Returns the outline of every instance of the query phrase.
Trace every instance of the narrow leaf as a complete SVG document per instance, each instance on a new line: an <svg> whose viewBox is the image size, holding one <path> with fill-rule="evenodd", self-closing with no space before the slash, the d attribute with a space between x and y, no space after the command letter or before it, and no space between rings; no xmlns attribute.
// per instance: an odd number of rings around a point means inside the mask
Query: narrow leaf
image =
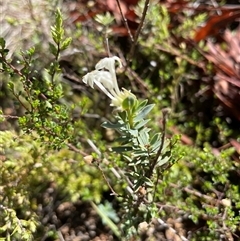
<svg viewBox="0 0 240 241"><path fill-rule="evenodd" d="M155 143L160 139L160 135L161 134L157 133L151 138L150 145L154 145L154 143Z"/></svg>
<svg viewBox="0 0 240 241"><path fill-rule="evenodd" d="M136 111L139 111L145 107L148 101L147 99L145 100L144 100L137 106Z"/></svg>
<svg viewBox="0 0 240 241"><path fill-rule="evenodd" d="M6 42L5 42L4 38L1 37L0 40L0 45L2 48L3 50L5 47Z"/></svg>
<svg viewBox="0 0 240 241"><path fill-rule="evenodd" d="M171 152L169 151L167 152L162 156L159 157L157 162L157 166L161 166L165 164L170 161L171 157Z"/></svg>
<svg viewBox="0 0 240 241"><path fill-rule="evenodd" d="M105 128L117 129L124 126L126 124L122 123L117 122L119 123L117 123L105 122L100 125Z"/></svg>
<svg viewBox="0 0 240 241"><path fill-rule="evenodd" d="M130 146L122 146L120 147L113 147L112 150L113 152L120 153L130 151L134 149Z"/></svg>
<svg viewBox="0 0 240 241"><path fill-rule="evenodd" d="M148 129L145 128L139 132L138 140L141 146L146 147L144 146L149 145L149 140Z"/></svg>
<svg viewBox="0 0 240 241"><path fill-rule="evenodd" d="M148 157L149 155L149 153L145 150L137 150L139 151L135 151L133 154L134 157Z"/></svg>
<svg viewBox="0 0 240 241"><path fill-rule="evenodd" d="M71 43L72 39L73 38L69 37L65 39L61 45L61 50L65 50Z"/></svg>
<svg viewBox="0 0 240 241"><path fill-rule="evenodd" d="M133 187L135 192L143 185L144 181L142 177L141 178L140 177L134 185L134 187Z"/></svg>
<svg viewBox="0 0 240 241"><path fill-rule="evenodd" d="M57 49L55 45L51 43L49 43L49 47L51 52L54 56L57 54Z"/></svg>
<svg viewBox="0 0 240 241"><path fill-rule="evenodd" d="M134 127L135 129L139 129L149 122L150 119L145 119L147 120L143 120L137 123Z"/></svg>
<svg viewBox="0 0 240 241"><path fill-rule="evenodd" d="M149 104L151 105L148 105L141 110L134 119L134 122L137 122L141 120L152 110L155 105L153 104Z"/></svg>
<svg viewBox="0 0 240 241"><path fill-rule="evenodd" d="M153 187L154 186L152 181L148 178L147 177L143 177L144 181L147 185L149 187Z"/></svg>
<svg viewBox="0 0 240 241"><path fill-rule="evenodd" d="M105 213L92 202L91 203L92 206L102 219L113 232L116 236L120 238L121 235L117 226Z"/></svg>

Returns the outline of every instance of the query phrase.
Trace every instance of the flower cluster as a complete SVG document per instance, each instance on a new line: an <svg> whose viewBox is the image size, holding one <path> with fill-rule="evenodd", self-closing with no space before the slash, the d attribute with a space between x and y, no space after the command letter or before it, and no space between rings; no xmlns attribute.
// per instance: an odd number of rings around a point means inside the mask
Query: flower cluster
<svg viewBox="0 0 240 241"><path fill-rule="evenodd" d="M122 104L125 99L129 97L136 98L131 92L123 88L122 92L119 89L116 76L115 66L115 62L119 63L119 67L122 67L121 59L116 56L112 56L114 57L108 57L104 58L97 63L94 70L87 74L82 79L84 83L88 85L92 88L94 88L94 84L98 86L111 100L111 106L117 107L118 111L123 109Z"/></svg>

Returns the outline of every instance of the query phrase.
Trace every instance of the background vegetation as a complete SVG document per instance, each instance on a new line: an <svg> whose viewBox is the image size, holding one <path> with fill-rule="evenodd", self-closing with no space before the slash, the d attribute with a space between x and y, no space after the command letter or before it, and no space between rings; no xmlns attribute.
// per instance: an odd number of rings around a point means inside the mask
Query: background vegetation
<svg viewBox="0 0 240 241"><path fill-rule="evenodd" d="M135 0L115 1L46 1L5 1L1 3L0 76L0 165L1 174L0 185L0 240L139 240L238 240L240 236L240 173L239 169L240 137L240 59L239 5L225 1L140 1ZM94 69L95 64L101 59L113 55L121 57L124 67L117 70L119 86L132 91L140 101L147 99L149 104L155 104L154 108L147 114L148 126L154 134L159 132L165 143L170 143L167 150L171 153L164 166L154 170L150 180L142 178L147 175L141 154L134 159L129 152L117 154L111 150L118 146L121 129L101 127L102 123L108 121L116 123L116 114L110 106L110 100L97 89L92 90L82 82L82 77ZM139 203L129 194L129 190L142 199ZM150 194L150 182L154 182L154 198ZM134 165L129 165L132 159Z"/></svg>

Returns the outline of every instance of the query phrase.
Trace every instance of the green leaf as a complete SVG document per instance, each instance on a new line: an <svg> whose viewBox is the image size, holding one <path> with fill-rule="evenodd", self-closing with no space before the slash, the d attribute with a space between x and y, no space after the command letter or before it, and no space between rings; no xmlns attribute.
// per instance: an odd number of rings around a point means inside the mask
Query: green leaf
<svg viewBox="0 0 240 241"><path fill-rule="evenodd" d="M57 45L61 42L62 39L64 34L64 30L62 26L62 15L60 9L58 8L55 15L55 24L52 28L51 26L51 31L52 37L54 41Z"/></svg>
<svg viewBox="0 0 240 241"><path fill-rule="evenodd" d="M137 137L139 134L138 130L135 130L131 129L129 130L128 130L132 137Z"/></svg>
<svg viewBox="0 0 240 241"><path fill-rule="evenodd" d="M153 187L154 185L152 181L148 178L147 177L143 177L144 182L145 182L148 187Z"/></svg>
<svg viewBox="0 0 240 241"><path fill-rule="evenodd" d="M148 133L149 129L145 128L139 132L138 140L141 146L144 147L148 145L149 145L149 137Z"/></svg>
<svg viewBox="0 0 240 241"><path fill-rule="evenodd" d="M62 16L61 12L59 8L57 8L56 15L56 25L59 29L62 25Z"/></svg>
<svg viewBox="0 0 240 241"><path fill-rule="evenodd" d="M121 235L118 228L114 223L106 214L104 211L105 210L103 210L98 207L92 202L91 203L92 207L93 207L102 219L113 232L116 236L120 238L121 236Z"/></svg>
<svg viewBox="0 0 240 241"><path fill-rule="evenodd" d="M61 46L61 50L65 50L71 43L72 42L72 38L70 37L67 38L62 42Z"/></svg>
<svg viewBox="0 0 240 241"><path fill-rule="evenodd" d="M33 55L35 51L35 47L34 46L32 47L25 52L30 56L32 56Z"/></svg>
<svg viewBox="0 0 240 241"><path fill-rule="evenodd" d="M14 92L14 86L13 82L9 82L8 84L8 88L13 92Z"/></svg>
<svg viewBox="0 0 240 241"><path fill-rule="evenodd" d="M169 163L170 157L166 157L162 158L164 157L159 157L157 164L158 167L159 165L159 167L167 163L168 161Z"/></svg>
<svg viewBox="0 0 240 241"><path fill-rule="evenodd" d="M124 174L128 177L135 179L139 179L140 177L140 175L138 173L134 172L127 172Z"/></svg>
<svg viewBox="0 0 240 241"><path fill-rule="evenodd" d="M112 147L112 151L118 153L119 153L130 151L134 149L130 146L122 146L120 147Z"/></svg>
<svg viewBox="0 0 240 241"><path fill-rule="evenodd" d="M46 106L46 108L52 109L52 105L47 99L45 102Z"/></svg>
<svg viewBox="0 0 240 241"><path fill-rule="evenodd" d="M121 136L116 139L114 140L117 142L121 142L122 144L126 144L130 142L131 138L128 136Z"/></svg>
<svg viewBox="0 0 240 241"><path fill-rule="evenodd" d="M105 15L99 14L96 15L95 18L96 21L105 26L107 26L111 24L114 20L114 17L108 12L107 11Z"/></svg>
<svg viewBox="0 0 240 241"><path fill-rule="evenodd" d="M123 100L122 105L123 110L133 109L132 108L134 107L135 103L135 98L131 96L129 96Z"/></svg>
<svg viewBox="0 0 240 241"><path fill-rule="evenodd" d="M7 53L8 55L9 49L4 49L3 52L6 57Z"/></svg>
<svg viewBox="0 0 240 241"><path fill-rule="evenodd" d="M143 107L145 107L148 102L147 98L146 100L144 100L137 106L136 111L141 111L139 110L143 109Z"/></svg>
<svg viewBox="0 0 240 241"><path fill-rule="evenodd" d="M148 157L149 155L149 153L145 150L138 150L134 152L133 155L135 157Z"/></svg>
<svg viewBox="0 0 240 241"><path fill-rule="evenodd" d="M51 34L53 39L56 44L60 43L59 42L59 39L57 31L55 27L51 27Z"/></svg>
<svg viewBox="0 0 240 241"><path fill-rule="evenodd" d="M134 187L133 187L135 192L143 185L144 181L142 177L140 177L134 185Z"/></svg>
<svg viewBox="0 0 240 241"><path fill-rule="evenodd" d="M138 157L140 158L133 159L135 160L127 165L130 166L134 166L136 169L137 171L137 166L142 169L143 167L149 164L148 157L142 155L140 156Z"/></svg>
<svg viewBox="0 0 240 241"><path fill-rule="evenodd" d="M116 212L113 208L112 204L110 202L106 201L105 202L103 206L103 204L99 204L98 207L101 211L105 213L107 217L108 217L115 222L119 222L119 217L118 217ZM104 224L106 224L105 221Z"/></svg>
<svg viewBox="0 0 240 241"><path fill-rule="evenodd" d="M129 156L123 155L123 156L127 161L131 163L132 161L132 160Z"/></svg>
<svg viewBox="0 0 240 241"><path fill-rule="evenodd" d="M13 231L12 230L11 236L12 236L16 233L17 233L21 234L22 232L22 231L21 227L17 224ZM14 219L14 221L15 221L15 220Z"/></svg>
<svg viewBox="0 0 240 241"><path fill-rule="evenodd" d="M136 124L134 127L135 129L139 129L145 125L151 120L149 119L145 119L147 120L143 120L137 123Z"/></svg>
<svg viewBox="0 0 240 241"><path fill-rule="evenodd" d="M5 46L6 43L4 38L0 38L0 45L2 49L6 49L5 48L6 44Z"/></svg>
<svg viewBox="0 0 240 241"><path fill-rule="evenodd" d="M161 140L156 141L152 146L150 143L151 147L151 152L153 152L153 153L158 151L159 148L161 143Z"/></svg>
<svg viewBox="0 0 240 241"><path fill-rule="evenodd" d="M160 133L157 133L151 138L150 145L154 145L156 142L160 140Z"/></svg>
<svg viewBox="0 0 240 241"><path fill-rule="evenodd" d="M157 151L160 146L161 142L160 138L161 134L160 133L156 133L152 138L150 142L151 150L153 152Z"/></svg>
<svg viewBox="0 0 240 241"><path fill-rule="evenodd" d="M167 151L165 154L159 157L157 162L157 166L161 166L165 164L170 161L171 157L171 151Z"/></svg>
<svg viewBox="0 0 240 241"><path fill-rule="evenodd" d="M141 110L134 119L134 122L137 122L141 120L152 110L155 105L156 104L152 104L148 105Z"/></svg>
<svg viewBox="0 0 240 241"><path fill-rule="evenodd" d="M124 126L126 124L122 123L118 123L120 122L114 123L109 122L105 122L100 125L105 128L117 129Z"/></svg>
<svg viewBox="0 0 240 241"><path fill-rule="evenodd" d="M0 227L0 233L1 233L5 232L8 228L8 224L4 224L6 225ZM0 238L0 240L1 240L1 239Z"/></svg>
<svg viewBox="0 0 240 241"><path fill-rule="evenodd" d="M54 44L50 43L49 44L50 52L55 56L56 55L58 51L56 46Z"/></svg>
<svg viewBox="0 0 240 241"><path fill-rule="evenodd" d="M121 111L123 112L119 112L118 114L121 119L125 122L126 122L126 120L127 116L126 111Z"/></svg>

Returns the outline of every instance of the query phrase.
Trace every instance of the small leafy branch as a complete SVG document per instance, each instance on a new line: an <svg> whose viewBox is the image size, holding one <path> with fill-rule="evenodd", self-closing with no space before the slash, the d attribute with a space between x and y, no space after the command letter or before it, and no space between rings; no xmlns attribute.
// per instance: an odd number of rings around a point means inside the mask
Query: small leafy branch
<svg viewBox="0 0 240 241"><path fill-rule="evenodd" d="M31 67L35 64L34 54L36 49L33 47L26 51L21 53L22 58L18 61L21 67L16 68L7 57L8 49L5 48L5 43L4 39L0 38L0 58L2 65L2 70L8 73L12 76L17 75L22 85L18 86L12 80L7 84L13 94L25 111L25 115L19 118L19 123L23 130L27 132L35 131L40 135L41 141L52 143L53 148L61 148L70 139L73 129L70 123L69 108L65 105L58 103L63 96L62 86L59 80L59 75L61 71L59 64L60 53L70 45L71 41L71 37L65 38L64 36L64 32L62 16L60 9L57 9L55 16L55 24L51 30L52 38L54 43L49 43L50 51L54 55L54 59L46 69L44 75L40 77L38 71L37 71Z"/></svg>
<svg viewBox="0 0 240 241"><path fill-rule="evenodd" d="M55 20L55 25L51 27L51 32L53 40L55 44L49 43L49 45L51 53L55 56L55 61L51 63L50 67L49 72L52 78L52 85L54 81L54 77L56 73L61 72L58 61L60 56L60 52L66 49L71 43L72 39L71 37L65 38L64 37L63 19L59 8L58 10L57 8Z"/></svg>
<svg viewBox="0 0 240 241"><path fill-rule="evenodd" d="M115 123L106 122L102 124L103 127L117 130L120 135L117 141L121 142L121 146L113 147L112 151L122 154L121 160L118 164L122 171L123 176L121 176L133 191L133 193L128 192L119 196L124 199L123 204L125 210L128 210L125 216L125 225L123 225L124 232L128 234L129 230L136 230L141 222L151 222L153 218L158 218L155 194L159 179L162 178L164 171L171 167L177 160L177 157L174 157L173 150L179 138L165 139L165 129L160 133L152 134L151 129L146 126L150 119L146 119L147 114L151 111L154 106L153 104L147 104L147 100L141 101L129 97L122 102L124 111L121 112L116 116L117 122ZM164 127L165 128L166 117L164 113L163 117Z"/></svg>
<svg viewBox="0 0 240 241"><path fill-rule="evenodd" d="M122 185L127 185L126 192L120 194L116 193L104 175L106 181L113 193L120 199L123 206L124 213L122 223L124 233L131 236L134 232L136 234L139 224L145 221L150 222L153 218L157 218L157 208L155 200L155 194L159 179L162 178L164 171L171 167L176 162L180 156L179 154L175 156L174 151L175 146L178 140L178 136L171 139L165 139L165 132L167 113L167 108L163 112L163 128L162 133L152 134L152 130L146 126L150 119L146 119L147 116L154 107L154 104L147 104L148 100L139 101L136 96L126 89L120 90L117 83L115 68L115 61L122 67L121 61L117 56L101 59L96 65L95 70L87 74L83 78L83 82L89 85L93 88L96 84L111 100L111 106L117 107L115 117L117 123L105 122L101 125L105 128L109 128L117 131L120 136L116 141L122 145L114 148L113 146L112 151L122 155L120 161L113 164L114 168L114 173L119 172L116 176L121 177L120 180L123 180Z"/></svg>

